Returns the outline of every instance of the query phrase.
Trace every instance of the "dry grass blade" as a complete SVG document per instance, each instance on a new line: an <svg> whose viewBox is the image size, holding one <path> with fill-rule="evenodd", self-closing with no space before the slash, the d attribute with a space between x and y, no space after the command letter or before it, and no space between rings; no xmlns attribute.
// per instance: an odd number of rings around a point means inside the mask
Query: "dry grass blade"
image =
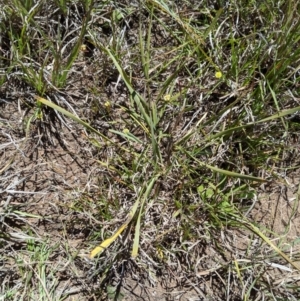
<svg viewBox="0 0 300 301"><path fill-rule="evenodd" d="M140 199L138 198L131 209L128 215L128 217L126 221L112 236L105 240L98 246L91 251L90 256L92 258L99 254L99 255L113 243L126 228L132 220L136 213L138 207L140 203Z"/></svg>
<svg viewBox="0 0 300 301"><path fill-rule="evenodd" d="M105 240L98 246L92 250L90 254L90 258L94 258L97 255L101 255L101 253L107 249L122 233L124 231L131 221L133 217L135 212L131 211L126 221L112 236Z"/></svg>
<svg viewBox="0 0 300 301"><path fill-rule="evenodd" d="M99 255L109 247L122 233L133 219L136 213L139 206L141 206L140 207L135 228L135 234L132 252L132 257L134 258L137 256L138 252L139 240L140 234L141 228L140 230L141 217L143 210L145 202L149 196L155 182L159 176L157 176L152 179L147 187L145 192L140 195L134 204L128 215L128 217L125 223L120 227L118 229L112 236L105 240L98 246L91 251L90 257L93 258L97 255Z"/></svg>

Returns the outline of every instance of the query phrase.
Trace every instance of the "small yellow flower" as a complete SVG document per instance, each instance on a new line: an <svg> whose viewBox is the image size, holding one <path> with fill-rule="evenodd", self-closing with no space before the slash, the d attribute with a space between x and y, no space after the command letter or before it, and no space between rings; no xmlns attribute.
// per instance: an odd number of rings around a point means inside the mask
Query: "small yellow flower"
<svg viewBox="0 0 300 301"><path fill-rule="evenodd" d="M163 260L164 258L164 254L161 248L159 247L158 246L156 252L157 250L157 255L160 260Z"/></svg>
<svg viewBox="0 0 300 301"><path fill-rule="evenodd" d="M83 43L80 47L80 51L82 52L86 52L87 50L87 46L84 44Z"/></svg>
<svg viewBox="0 0 300 301"><path fill-rule="evenodd" d="M215 73L215 77L219 79L223 76L222 73L223 72L218 71Z"/></svg>
<svg viewBox="0 0 300 301"><path fill-rule="evenodd" d="M124 135L125 134L129 134L130 131L126 128L124 129L123 130Z"/></svg>
<svg viewBox="0 0 300 301"><path fill-rule="evenodd" d="M167 94L162 98L166 101L170 101L171 97L171 95L169 94Z"/></svg>
<svg viewBox="0 0 300 301"><path fill-rule="evenodd" d="M106 108L110 108L111 107L111 103L108 101L107 100L104 104L104 105Z"/></svg>

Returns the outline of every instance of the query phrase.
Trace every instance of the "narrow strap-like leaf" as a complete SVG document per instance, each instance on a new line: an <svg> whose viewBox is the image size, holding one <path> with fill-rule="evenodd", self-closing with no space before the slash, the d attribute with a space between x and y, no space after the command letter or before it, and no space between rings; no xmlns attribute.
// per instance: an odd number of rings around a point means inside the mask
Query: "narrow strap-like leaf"
<svg viewBox="0 0 300 301"><path fill-rule="evenodd" d="M91 251L90 256L92 258L99 254L99 255L113 243L119 236L129 224L134 216L136 212L140 202L140 199L138 198L130 211L128 217L126 221L112 236L105 240L98 246Z"/></svg>

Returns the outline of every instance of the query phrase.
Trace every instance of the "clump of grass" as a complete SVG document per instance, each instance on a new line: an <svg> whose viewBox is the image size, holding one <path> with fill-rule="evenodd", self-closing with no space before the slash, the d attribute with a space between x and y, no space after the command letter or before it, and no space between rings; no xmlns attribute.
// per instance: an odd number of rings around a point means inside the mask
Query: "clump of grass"
<svg viewBox="0 0 300 301"><path fill-rule="evenodd" d="M278 268L289 273L299 269L295 254L290 255L272 240L278 236L252 220L249 214L257 204L259 185L279 180L278 168L282 168L283 158L294 133L295 122L287 117L300 110L294 90L298 83L299 38L297 34L300 22L297 5L291 1L276 4L271 1L260 4L255 0L246 5L238 2L223 8L213 2L204 7L198 2L186 1L184 9L172 2L151 0L139 3L123 1L117 4L111 1L77 1L70 3L58 1L49 3L53 16L49 32L45 18L45 2L33 1L5 5L2 29L9 24L9 33L0 46L11 54L9 60L3 56L0 62L8 80L2 77L3 87L15 80L24 84L30 92L26 102L32 114L26 125L26 136L30 138L31 124L42 123L39 134L45 134L49 125L48 137L53 133L54 119L49 117L51 111L67 131L70 121L84 128L85 138L91 142L91 158L98 164L101 174L94 195L79 193L72 206L61 206L77 216L74 220L81 222L77 214L84 216L90 241L76 254L70 255L67 242L65 248L72 266L76 266L76 260L93 268L85 275L87 285L97 278L100 288L91 287L89 293L103 295L102 287L106 287L108 296L116 298L120 295L121 282L116 286L113 281L119 274L128 275L131 268L146 276L152 284L159 280L159 271L166 282L170 282L171 275L194 282L211 279L212 287L199 287L196 292L204 298L250 300L261 298L292 298L291 294L297 295L297 288L283 284L269 287L270 267ZM44 264L57 246L46 240L37 244L28 239L27 246L34 257L41 250L47 250L46 258L37 258L42 264L29 268L24 260L24 248L18 254L20 270L14 273L20 277L26 298L34 296L47 300L65 298L57 293L55 271ZM8 281L6 298L13 300L18 297L14 287ZM243 248L239 251L234 240L240 238ZM34 276L42 286L30 285ZM74 101L74 87L80 97L80 101ZM45 281L49 278L53 279L50 286ZM184 280L178 280L178 285L185 285ZM276 32L274 24L283 30ZM89 85L82 85L84 79ZM252 248L259 245L258 251Z"/></svg>

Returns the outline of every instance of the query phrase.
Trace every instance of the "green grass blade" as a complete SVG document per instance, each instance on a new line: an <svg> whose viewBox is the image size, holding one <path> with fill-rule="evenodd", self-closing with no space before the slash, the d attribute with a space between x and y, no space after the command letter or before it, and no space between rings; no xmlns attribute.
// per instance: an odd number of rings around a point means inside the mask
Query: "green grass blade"
<svg viewBox="0 0 300 301"><path fill-rule="evenodd" d="M116 145L117 144L100 132L95 129L90 125L75 115L66 110L50 101L38 96L37 96L35 97L37 101L54 109L68 117L77 122L83 126L87 129L96 134L102 138L108 143ZM118 146L119 148L127 152L131 152L131 151L119 145Z"/></svg>
<svg viewBox="0 0 300 301"><path fill-rule="evenodd" d="M238 173L222 169L210 165L199 160L192 155L188 152L183 149L182 150L183 152L189 156L196 162L201 166L205 167L213 171L227 176L234 177L242 179L260 182L268 182L265 179L248 175Z"/></svg>
<svg viewBox="0 0 300 301"><path fill-rule="evenodd" d="M252 126L269 121L275 120L282 117L296 113L298 111L300 111L300 106L290 109L282 110L277 113L273 115L262 119L256 122L254 122L228 129L213 135L210 135L206 137L206 140L212 140L219 137L225 136L234 132L239 131L248 127Z"/></svg>
<svg viewBox="0 0 300 301"><path fill-rule="evenodd" d="M141 230L140 228L141 221L141 217L143 210L145 202L148 198L154 185L157 180L159 176L158 174L156 177L152 178L152 179L147 187L147 188L143 197L140 208L135 229L134 244L133 242L132 256L133 258L137 257L138 253L139 243L140 234Z"/></svg>
<svg viewBox="0 0 300 301"><path fill-rule="evenodd" d="M85 122L81 119L75 115L66 110L50 101L38 96L36 96L36 100L39 102L44 104L53 109L54 109L68 117L77 122L83 126L87 129L101 137L108 142L113 143L111 140L101 133Z"/></svg>
<svg viewBox="0 0 300 301"><path fill-rule="evenodd" d="M133 98L141 113L143 117L145 122L150 130L150 137L152 144L154 159L156 163L158 158L159 161L161 161L161 156L158 148L158 144L156 136L156 127L154 122L153 119L155 120L158 118L151 115L155 113L155 108L149 116L149 110L145 101L142 96L137 93L133 88L130 82L130 80L128 76L121 66L120 65L115 57L112 53L107 47L106 50L110 57L113 61L128 89Z"/></svg>
<svg viewBox="0 0 300 301"><path fill-rule="evenodd" d="M284 259L289 263L296 269L299 271L300 271L300 267L297 263L293 262L290 258L281 251L277 246L272 243L270 239L263 234L258 228L251 223L249 222L244 222L244 225L250 230L256 234L262 239L270 246L271 246L273 250L277 253Z"/></svg>

